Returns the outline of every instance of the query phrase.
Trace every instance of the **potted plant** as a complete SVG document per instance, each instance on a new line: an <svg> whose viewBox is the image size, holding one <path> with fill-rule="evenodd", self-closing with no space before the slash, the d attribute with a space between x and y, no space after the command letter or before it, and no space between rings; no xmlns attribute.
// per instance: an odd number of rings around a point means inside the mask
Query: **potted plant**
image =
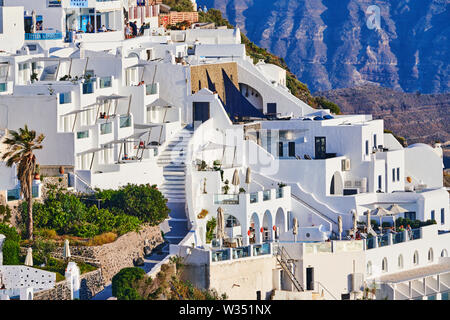
<svg viewBox="0 0 450 320"><path fill-rule="evenodd" d="M59 168L59 172L62 176L65 172L64 167L62 166L60 166Z"/></svg>
<svg viewBox="0 0 450 320"><path fill-rule="evenodd" d="M36 164L34 172L34 179L36 180L40 180L40 168L39 164Z"/></svg>
<svg viewBox="0 0 450 320"><path fill-rule="evenodd" d="M222 187L222 189L224 193L224 194L228 194L228 192L230 188L228 178L227 181L226 179L224 183L226 184Z"/></svg>
<svg viewBox="0 0 450 320"><path fill-rule="evenodd" d="M244 193L247 191L245 189L241 187L240 189L239 187L239 193Z"/></svg>
<svg viewBox="0 0 450 320"><path fill-rule="evenodd" d="M35 81L38 81L38 74L35 72L34 71L31 75L30 79L33 84Z"/></svg>

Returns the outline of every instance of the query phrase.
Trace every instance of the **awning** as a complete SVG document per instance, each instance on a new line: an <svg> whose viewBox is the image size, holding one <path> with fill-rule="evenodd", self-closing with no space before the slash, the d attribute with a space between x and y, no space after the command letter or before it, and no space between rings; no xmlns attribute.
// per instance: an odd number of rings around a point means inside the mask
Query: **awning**
<svg viewBox="0 0 450 320"><path fill-rule="evenodd" d="M134 129L148 129L161 126L164 124L134 124Z"/></svg>
<svg viewBox="0 0 450 320"><path fill-rule="evenodd" d="M137 64L127 67L127 69L132 68L140 67L144 67L148 66L148 64L144 64L140 63L141 64Z"/></svg>
<svg viewBox="0 0 450 320"><path fill-rule="evenodd" d="M101 96L97 97L97 99L103 101L108 100L112 100L127 99L130 97L128 96L124 96L113 94L109 96Z"/></svg>
<svg viewBox="0 0 450 320"><path fill-rule="evenodd" d="M147 105L147 107L158 107L156 106L163 107L170 107L174 104L172 104L161 98L159 98L152 103Z"/></svg>
<svg viewBox="0 0 450 320"><path fill-rule="evenodd" d="M89 111L95 109L95 105L92 105L88 107L83 109L74 110L72 111L62 115L62 116L66 116L74 114L77 114L82 112Z"/></svg>
<svg viewBox="0 0 450 320"><path fill-rule="evenodd" d="M127 142L134 142L134 141L128 141L128 139L135 139L139 138L147 133L148 132L141 132L137 133L134 133L134 134L127 137L115 140L102 144L104 146L112 144L119 144ZM139 140L135 141L136 142L139 142L137 141Z"/></svg>
<svg viewBox="0 0 450 320"><path fill-rule="evenodd" d="M202 151L211 150L221 150L227 147L232 147L234 148L235 146L219 144L215 143L211 141L209 141L204 146L203 145L201 149Z"/></svg>
<svg viewBox="0 0 450 320"><path fill-rule="evenodd" d="M78 153L77 154L77 155L81 155L85 154L94 153L98 151L101 151L107 148L103 147L100 147L102 148L92 148L82 152Z"/></svg>

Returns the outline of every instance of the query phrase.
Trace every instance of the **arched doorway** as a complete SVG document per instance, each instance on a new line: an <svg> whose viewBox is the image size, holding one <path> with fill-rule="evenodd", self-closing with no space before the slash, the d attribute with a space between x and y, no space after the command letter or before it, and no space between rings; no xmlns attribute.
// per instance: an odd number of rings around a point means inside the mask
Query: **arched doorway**
<svg viewBox="0 0 450 320"><path fill-rule="evenodd" d="M237 240L238 239L242 239L242 229L240 221L234 216L229 214L224 213L225 227L225 233L227 237L233 241ZM239 246L243 244L238 244Z"/></svg>
<svg viewBox="0 0 450 320"><path fill-rule="evenodd" d="M343 180L342 176L340 172L336 171L333 175L331 180L330 187L330 195L342 195L343 193Z"/></svg>
<svg viewBox="0 0 450 320"><path fill-rule="evenodd" d="M262 95L255 89L252 87L244 83L239 83L239 88L242 95L257 109L263 112L263 108L264 104Z"/></svg>
<svg viewBox="0 0 450 320"><path fill-rule="evenodd" d="M279 208L276 213L275 220L276 231L275 238L277 238L286 232L286 219L284 211L282 208Z"/></svg>
<svg viewBox="0 0 450 320"><path fill-rule="evenodd" d="M256 212L252 214L250 221L250 226L248 231L250 231L249 240L250 244L255 243L261 243L261 239L260 224L259 218Z"/></svg>
<svg viewBox="0 0 450 320"><path fill-rule="evenodd" d="M268 210L264 213L263 220L263 226L262 224L263 230L263 236L262 234L263 240L264 242L273 240L273 221L271 212Z"/></svg>

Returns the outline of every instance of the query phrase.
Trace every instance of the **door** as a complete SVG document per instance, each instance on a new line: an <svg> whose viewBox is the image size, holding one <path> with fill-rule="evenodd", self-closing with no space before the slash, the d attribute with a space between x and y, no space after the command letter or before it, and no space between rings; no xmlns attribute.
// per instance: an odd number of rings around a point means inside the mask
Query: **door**
<svg viewBox="0 0 450 320"><path fill-rule="evenodd" d="M295 157L295 142L290 142L289 141L288 146L289 157Z"/></svg>
<svg viewBox="0 0 450 320"><path fill-rule="evenodd" d="M279 157L283 157L284 156L283 153L283 142L279 142L278 151L278 155Z"/></svg>
<svg viewBox="0 0 450 320"><path fill-rule="evenodd" d="M306 269L306 284L307 290L314 290L314 268L310 267L309 267L307 268Z"/></svg>
<svg viewBox="0 0 450 320"><path fill-rule="evenodd" d="M199 121L203 123L203 122L207 121L210 117L210 106L209 102L194 102L193 105L193 119L194 123Z"/></svg>
<svg viewBox="0 0 450 320"><path fill-rule="evenodd" d="M325 159L326 157L326 137L315 137L315 158L318 159Z"/></svg>
<svg viewBox="0 0 450 320"><path fill-rule="evenodd" d="M276 115L277 113L277 104L275 103L267 103L267 114L272 115Z"/></svg>

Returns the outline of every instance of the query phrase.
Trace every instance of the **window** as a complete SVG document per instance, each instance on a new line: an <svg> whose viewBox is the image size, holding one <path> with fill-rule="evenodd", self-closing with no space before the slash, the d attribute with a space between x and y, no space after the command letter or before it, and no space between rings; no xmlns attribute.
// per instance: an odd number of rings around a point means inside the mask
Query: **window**
<svg viewBox="0 0 450 320"><path fill-rule="evenodd" d="M131 126L131 116L123 115L121 115L120 118L120 128L129 127Z"/></svg>
<svg viewBox="0 0 450 320"><path fill-rule="evenodd" d="M400 254L398 257L398 267L399 269L403 269L403 256Z"/></svg>
<svg viewBox="0 0 450 320"><path fill-rule="evenodd" d="M382 188L382 177L380 174L378 177L378 190L380 190L381 192Z"/></svg>
<svg viewBox="0 0 450 320"><path fill-rule="evenodd" d="M412 220L416 220L416 212L405 212L404 216L406 220L407 219Z"/></svg>
<svg viewBox="0 0 450 320"><path fill-rule="evenodd" d="M366 271L366 272L368 276L372 275L372 264L370 260L367 264Z"/></svg>
<svg viewBox="0 0 450 320"><path fill-rule="evenodd" d="M397 181L400 181L400 168L397 168Z"/></svg>
<svg viewBox="0 0 450 320"><path fill-rule="evenodd" d="M416 251L414 252L413 261L413 265L415 265L415 266L419 264L419 256L418 251Z"/></svg>
<svg viewBox="0 0 450 320"><path fill-rule="evenodd" d="M382 261L382 272L387 272L388 270L387 258L384 258Z"/></svg>
<svg viewBox="0 0 450 320"><path fill-rule="evenodd" d="M393 168L392 171L392 181L395 182L395 168Z"/></svg>
<svg viewBox="0 0 450 320"><path fill-rule="evenodd" d="M448 255L448 253L446 249L443 249L441 253L441 257L447 257Z"/></svg>
<svg viewBox="0 0 450 320"><path fill-rule="evenodd" d="M433 260L433 250L431 247L428 252L428 262L432 262Z"/></svg>
<svg viewBox="0 0 450 320"><path fill-rule="evenodd" d="M365 154L368 155L369 155L369 142L367 139L365 142Z"/></svg>
<svg viewBox="0 0 450 320"><path fill-rule="evenodd" d="M431 220L435 220L435 210L431 210Z"/></svg>
<svg viewBox="0 0 450 320"><path fill-rule="evenodd" d="M377 147L377 136L375 133L373 136L373 144L375 150Z"/></svg>
<svg viewBox="0 0 450 320"><path fill-rule="evenodd" d="M441 208L441 224L445 224L445 209L443 208Z"/></svg>
<svg viewBox="0 0 450 320"><path fill-rule="evenodd" d="M7 90L7 83L0 83L0 92L6 92Z"/></svg>

